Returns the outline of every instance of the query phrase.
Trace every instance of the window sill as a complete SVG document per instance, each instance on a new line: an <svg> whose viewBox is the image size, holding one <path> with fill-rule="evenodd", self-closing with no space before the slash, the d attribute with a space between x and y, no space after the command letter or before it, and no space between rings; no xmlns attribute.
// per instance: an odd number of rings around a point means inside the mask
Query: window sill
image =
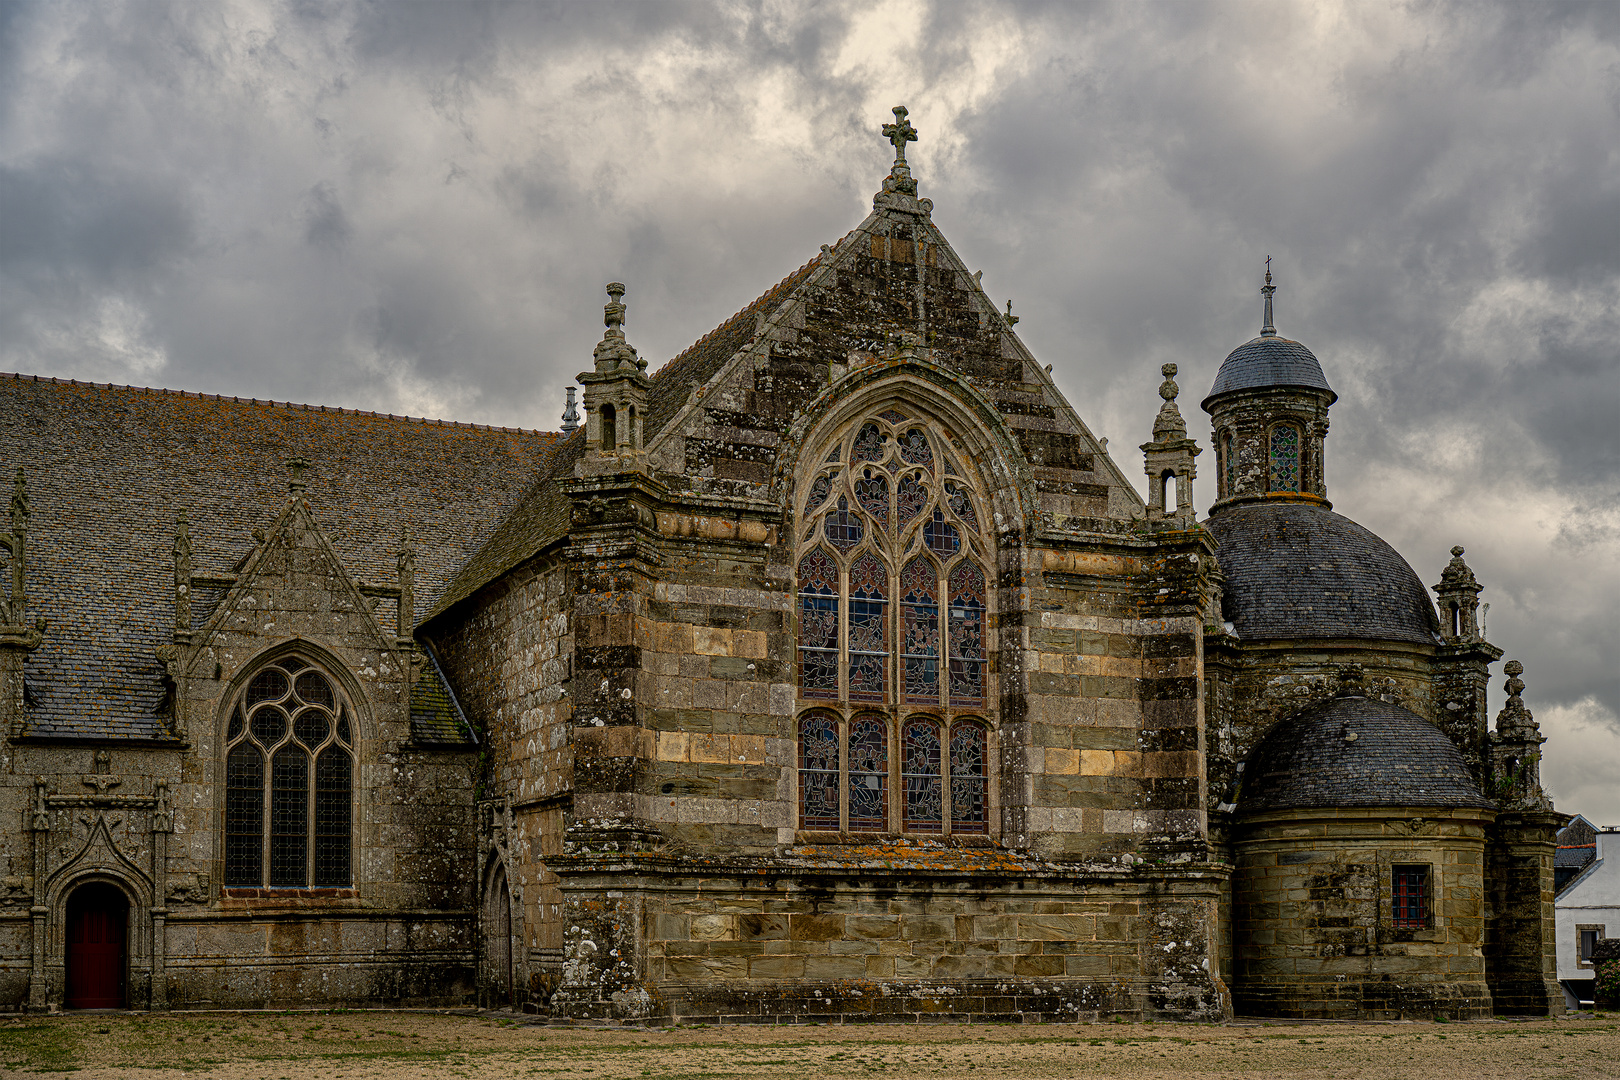
<svg viewBox="0 0 1620 1080"><path fill-rule="evenodd" d="M266 888L244 887L226 887L221 890L221 900L226 901L266 901L278 903L348 899L357 899L360 893L354 887L286 887Z"/></svg>
<svg viewBox="0 0 1620 1080"><path fill-rule="evenodd" d="M996 839L983 833L954 833L949 835L934 833L880 831L845 832L809 830L797 830L794 835L794 843L821 846L913 843L958 848L997 848L1001 846Z"/></svg>

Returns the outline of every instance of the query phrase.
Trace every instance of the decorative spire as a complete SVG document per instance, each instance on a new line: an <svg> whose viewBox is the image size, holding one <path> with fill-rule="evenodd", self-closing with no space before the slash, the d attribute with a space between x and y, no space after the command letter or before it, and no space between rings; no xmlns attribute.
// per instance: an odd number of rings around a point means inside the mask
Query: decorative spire
<svg viewBox="0 0 1620 1080"><path fill-rule="evenodd" d="M1180 389L1174 379L1179 367L1173 363L1166 363L1160 368L1164 379L1159 388L1159 394L1164 402L1157 416L1153 430L1156 441L1161 442L1185 438L1187 433L1185 422L1175 401Z"/></svg>
<svg viewBox="0 0 1620 1080"><path fill-rule="evenodd" d="M11 566L11 593L5 620L10 627L24 627L27 606L25 590L26 534L30 513L24 470L19 466L16 475L12 499L10 505L11 531L2 538L9 551Z"/></svg>
<svg viewBox="0 0 1620 1080"><path fill-rule="evenodd" d="M895 147L896 155L889 174L882 185L885 193L899 192L915 196L917 189L916 181L912 178L905 156L905 143L918 140L918 131L907 121L908 109L901 104L892 108L896 123L882 125L881 132Z"/></svg>
<svg viewBox="0 0 1620 1080"><path fill-rule="evenodd" d="M565 411L562 415L562 434L569 435L579 427L579 415L576 405L576 388L568 385L566 392Z"/></svg>
<svg viewBox="0 0 1620 1080"><path fill-rule="evenodd" d="M191 592L193 572L193 554L189 533L188 513L182 508L178 513L175 538L172 550L174 569L175 605L174 633L177 641L184 640L189 641L192 617Z"/></svg>
<svg viewBox="0 0 1620 1080"><path fill-rule="evenodd" d="M1550 809L1552 804L1539 784L1539 747L1545 741L1532 714L1520 699L1526 684L1518 677L1525 671L1521 662L1511 659L1504 666L1508 698L1496 720L1496 729L1491 738L1493 782L1493 794L1502 804L1530 809Z"/></svg>
<svg viewBox="0 0 1620 1080"><path fill-rule="evenodd" d="M628 344L623 328L627 306L621 301L626 289L624 283L612 282L605 286L611 301L604 306L605 333L594 352L596 374L614 374L620 371L638 373L645 369L646 361L640 359L635 349Z"/></svg>
<svg viewBox="0 0 1620 1080"><path fill-rule="evenodd" d="M1464 549L1460 544L1451 548L1452 558L1443 571L1440 583L1431 587L1439 599L1442 621L1442 637L1448 645L1483 642L1483 630L1478 624L1479 595L1482 590L1474 574L1463 559Z"/></svg>
<svg viewBox="0 0 1620 1080"><path fill-rule="evenodd" d="M415 549L409 528L406 524L401 531L400 548L397 561L398 583L400 593L397 605L396 637L403 640L411 638L414 630L414 601Z"/></svg>
<svg viewBox="0 0 1620 1080"><path fill-rule="evenodd" d="M1264 297L1264 323L1261 333L1262 337L1278 336L1274 325L1273 306L1273 298L1276 288L1272 283L1271 265L1272 257L1268 255L1266 261L1265 283L1261 291Z"/></svg>

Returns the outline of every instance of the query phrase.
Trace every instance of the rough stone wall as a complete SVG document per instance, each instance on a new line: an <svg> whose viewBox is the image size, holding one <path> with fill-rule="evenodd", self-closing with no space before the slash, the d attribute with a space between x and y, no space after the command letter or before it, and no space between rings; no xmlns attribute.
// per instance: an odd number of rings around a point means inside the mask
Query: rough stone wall
<svg viewBox="0 0 1620 1080"><path fill-rule="evenodd" d="M1387 1019L1436 1016L1458 1019L1489 1018L1493 1008L1485 971L1484 839L1490 815L1461 811L1379 809L1272 813L1238 825L1233 884L1235 966L1232 989L1239 1014L1295 1017ZM1430 925L1421 929L1396 928L1391 917L1391 866L1398 864L1429 865Z"/></svg>
<svg viewBox="0 0 1620 1080"><path fill-rule="evenodd" d="M1548 812L1503 812L1492 827L1487 848L1485 953L1487 975L1498 1013L1542 1015L1562 1013L1564 998L1557 981L1553 871L1557 831L1567 819L1565 815Z"/></svg>
<svg viewBox="0 0 1620 1080"><path fill-rule="evenodd" d="M415 650L386 634L301 499L295 499L243 561L240 576L204 627L182 634L152 662L166 664L174 686L171 724L188 742L100 750L49 740L7 744L1 781L10 834L4 847L11 876L33 878L34 900L45 912L29 921L20 904L0 908L11 949L0 969L16 973L25 958L32 969L26 995L15 973L6 979L7 1005L39 1008L61 1001L63 981L62 926L67 895L77 880L111 880L131 897L129 997L137 1006L266 1005L299 1002L460 1002L470 990L473 759L462 751L413 747L407 699ZM323 665L352 707L355 804L352 887L327 889L223 888L222 744L229 703L265 658L294 652Z"/></svg>
<svg viewBox="0 0 1620 1080"><path fill-rule="evenodd" d="M1264 391L1250 390L1214 404L1212 419L1217 472L1217 506L1232 498L1263 496L1270 486L1270 430L1279 423L1292 423L1301 429L1299 493L1326 500L1323 453L1328 426L1328 395L1322 392L1287 388L1277 388ZM1230 451L1226 440L1231 437Z"/></svg>
<svg viewBox="0 0 1620 1080"><path fill-rule="evenodd" d="M460 608L435 632L434 645L469 720L480 731L479 799L497 801L511 812L509 835L504 824L494 842L495 857L503 859L515 893L514 934L520 941L518 978L529 1000L543 1000L556 978L562 955L561 894L545 857L560 853L564 816L573 796L572 690L575 667L572 579L565 563L556 558L539 558L521 567ZM489 877L488 865L481 867L480 886Z"/></svg>

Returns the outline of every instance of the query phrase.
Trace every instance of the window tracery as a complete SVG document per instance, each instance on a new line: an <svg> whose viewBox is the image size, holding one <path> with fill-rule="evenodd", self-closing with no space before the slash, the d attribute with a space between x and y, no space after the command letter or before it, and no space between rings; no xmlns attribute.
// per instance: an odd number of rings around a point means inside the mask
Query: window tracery
<svg viewBox="0 0 1620 1080"><path fill-rule="evenodd" d="M909 411L890 406L854 421L801 483L803 535L797 566L799 697L828 702L799 721L799 827L814 830L949 832L986 832L989 823L991 726L982 717L992 698L989 654L990 594L985 557L994 544L982 533L983 496L944 432ZM957 710L971 710L979 715L963 719Z"/></svg>
<svg viewBox="0 0 1620 1080"><path fill-rule="evenodd" d="M234 886L289 888L349 886L352 879L353 734L347 710L326 674L300 658L283 658L255 673L231 713L226 732L225 789L225 885Z"/></svg>

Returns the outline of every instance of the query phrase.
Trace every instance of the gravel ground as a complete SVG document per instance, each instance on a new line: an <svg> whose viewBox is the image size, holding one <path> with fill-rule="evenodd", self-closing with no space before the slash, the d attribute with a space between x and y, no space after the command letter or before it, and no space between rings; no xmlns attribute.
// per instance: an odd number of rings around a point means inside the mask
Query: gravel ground
<svg viewBox="0 0 1620 1080"><path fill-rule="evenodd" d="M1373 1024L1236 1022L1228 1025L1134 1024L967 1026L854 1025L825 1027L695 1027L632 1029L550 1027L509 1015L387 1011L90 1014L0 1019L0 1075L73 1071L83 1078L131 1080L206 1076L246 1080L445 1080L450 1077L586 1077L596 1080L869 1077L1045 1077L1116 1076L1186 1080L1238 1080L1253 1077L1527 1080L1620 1076L1620 1017L1587 1014L1556 1020Z"/></svg>

